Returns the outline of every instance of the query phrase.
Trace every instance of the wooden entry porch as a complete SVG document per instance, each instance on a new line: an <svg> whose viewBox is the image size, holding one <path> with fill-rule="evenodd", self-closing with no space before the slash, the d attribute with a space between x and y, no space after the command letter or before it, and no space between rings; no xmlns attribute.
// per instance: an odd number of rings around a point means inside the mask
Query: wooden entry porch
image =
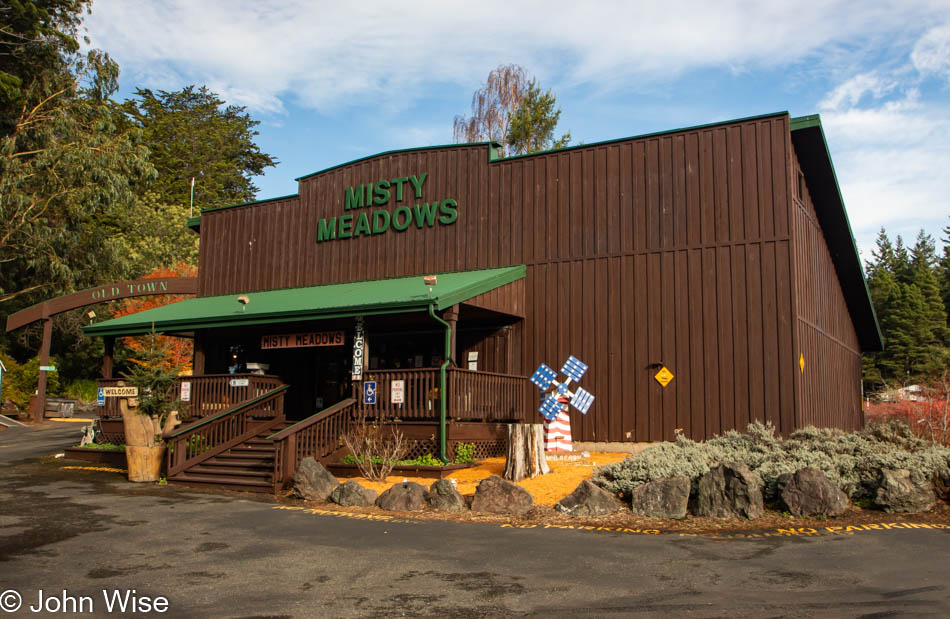
<svg viewBox="0 0 950 619"><path fill-rule="evenodd" d="M411 457L438 453L440 369L434 368L403 370L382 370L365 373L364 379L377 381L377 404L365 404L360 385L354 385L354 395L296 423L287 422L283 400L289 386L273 376L227 374L179 378L180 383L191 382L191 398L183 413L183 425L167 434L166 475L169 482L202 485L261 492L277 492L289 483L300 460L310 456L325 463L343 456L340 437L359 419L366 418L396 425L409 440ZM504 449L505 423L522 421L535 410L524 405L530 392L526 377L454 368L446 368L447 432L448 457L453 457L456 443L474 443L477 457L495 455ZM123 430L116 403L108 399L100 420L104 437L113 442ZM392 383L405 380L403 404L391 402ZM102 379L99 386L115 385L118 379Z"/></svg>

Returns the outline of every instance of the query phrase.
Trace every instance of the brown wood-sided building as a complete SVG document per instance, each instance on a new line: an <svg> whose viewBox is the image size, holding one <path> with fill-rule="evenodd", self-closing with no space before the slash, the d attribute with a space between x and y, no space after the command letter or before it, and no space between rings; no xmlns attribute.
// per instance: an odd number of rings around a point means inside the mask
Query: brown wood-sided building
<svg viewBox="0 0 950 619"><path fill-rule="evenodd" d="M807 424L853 428L861 426L861 352L881 350L881 337L818 116L791 119L785 112L503 159L492 144L462 144L395 151L367 157L299 178L299 194L206 211L190 225L201 233L198 297L179 306L216 296L223 310L180 311L163 323L162 308L138 315L139 321L111 321L87 328L87 333L114 336L155 329L196 337L196 373L223 373L243 362L264 362L291 387L285 405L290 419L300 419L349 395L355 315L364 316L367 350L363 379L398 369L437 369L442 361L443 327L421 306L390 314L367 301L333 304L333 313L309 316L302 305L272 322L251 312L258 298L283 290L310 290L321 299L337 289L315 287L398 278L422 284L423 275L440 274L431 294L438 296L444 274L464 272L482 283L434 310L452 324L451 367L518 378L530 375L542 361L557 369L572 354L591 366L579 384L597 397L587 415L571 412L574 441L656 441L673 439L676 431L698 440L759 420L772 422L782 433ZM263 336L340 330L344 346L261 349ZM538 389L520 379L514 417L540 422ZM495 286L483 282L500 267L517 267ZM675 376L665 388L653 377L663 365ZM431 398L420 406L433 418ZM249 301L239 309L234 299L241 294ZM373 296L371 284L358 294Z"/></svg>

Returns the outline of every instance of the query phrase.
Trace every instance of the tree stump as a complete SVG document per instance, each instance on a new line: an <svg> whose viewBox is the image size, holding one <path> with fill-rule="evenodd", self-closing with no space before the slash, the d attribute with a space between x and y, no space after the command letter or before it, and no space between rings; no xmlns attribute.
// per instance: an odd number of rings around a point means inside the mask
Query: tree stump
<svg viewBox="0 0 950 619"><path fill-rule="evenodd" d="M164 423L156 417L141 414L136 411L137 403L134 398L120 398L119 408L122 415L126 442L125 449L126 453L128 480L135 482L149 482L158 481L160 477L165 445L162 435L175 427L179 422L177 412L173 411L169 414Z"/></svg>
<svg viewBox="0 0 950 619"><path fill-rule="evenodd" d="M550 469L545 458L543 428L542 424L508 424L508 448L503 478L515 482L528 478L533 478L539 475L549 473Z"/></svg>

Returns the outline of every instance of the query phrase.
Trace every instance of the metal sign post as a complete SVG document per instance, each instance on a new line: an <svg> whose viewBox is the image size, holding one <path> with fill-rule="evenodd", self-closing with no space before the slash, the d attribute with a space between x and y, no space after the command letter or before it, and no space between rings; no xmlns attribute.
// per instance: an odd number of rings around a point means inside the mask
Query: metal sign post
<svg viewBox="0 0 950 619"><path fill-rule="evenodd" d="M581 377L587 372L588 366L575 357L572 354L559 371L567 377L563 382L556 380L557 373L543 362L529 380L538 387L545 396L539 408L545 419L545 451L572 451L572 445L568 404L586 415L595 397L583 388L577 387L573 392L568 387L572 381L579 382Z"/></svg>

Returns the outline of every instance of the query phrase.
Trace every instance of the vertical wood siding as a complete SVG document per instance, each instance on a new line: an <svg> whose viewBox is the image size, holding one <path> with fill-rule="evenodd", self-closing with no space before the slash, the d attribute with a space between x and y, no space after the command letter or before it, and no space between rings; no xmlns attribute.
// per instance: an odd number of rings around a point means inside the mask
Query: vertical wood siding
<svg viewBox="0 0 950 619"><path fill-rule="evenodd" d="M794 228L795 288L797 315L796 326L801 354L805 362L804 373L799 369L796 374L799 391L799 426L811 424L820 427L834 426L854 430L864 425L861 407L861 357L859 341L848 311L827 244L818 222L813 201L804 178L800 178L801 170L796 153L792 152L792 184Z"/></svg>
<svg viewBox="0 0 950 619"><path fill-rule="evenodd" d="M542 361L557 367L572 353L592 367L581 383L597 397L589 415L572 417L575 440L653 441L673 438L677 428L696 440L746 425L751 419L770 420L784 432L795 426L795 385L798 356L793 348L792 277L793 259L788 116L779 115L562 151L490 162L487 146L457 146L385 154L336 168L300 181L300 197L203 214L199 294L209 295L519 264L528 265L523 290L525 320L510 331L507 354L519 355L512 367L528 373ZM424 172L428 172L421 201L457 199L459 219L453 224L316 244L317 219L342 215L345 187ZM676 375L665 389L653 379L661 363ZM823 310L838 330L846 319ZM536 406L536 392L525 393L526 406ZM820 248L794 248L817 255Z"/></svg>

